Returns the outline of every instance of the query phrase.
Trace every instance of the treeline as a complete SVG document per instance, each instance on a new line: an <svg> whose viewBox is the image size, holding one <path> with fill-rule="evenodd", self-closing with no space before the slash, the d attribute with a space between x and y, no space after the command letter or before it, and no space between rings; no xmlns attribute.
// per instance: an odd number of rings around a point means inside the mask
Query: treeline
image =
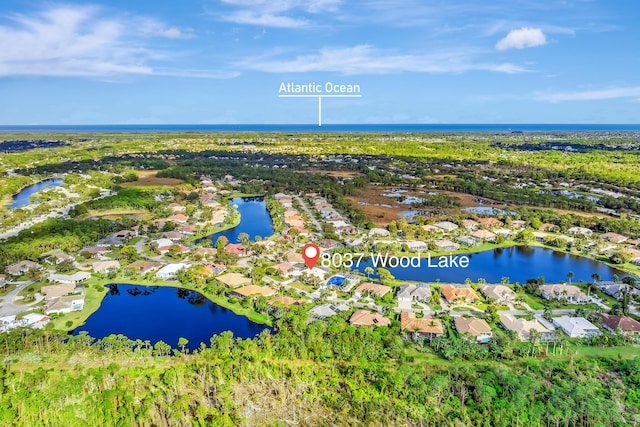
<svg viewBox="0 0 640 427"><path fill-rule="evenodd" d="M630 426L635 425L640 408L640 359L529 359L507 364L430 361L429 354L420 354L420 348L399 338L396 328L353 328L337 317L307 325L296 315L286 315L278 322L276 335L264 332L256 339L236 339L228 332L212 337L208 346L188 355L174 349L176 357L167 358L167 346L115 335L94 343L85 335L66 337L50 331L19 330L0 336L0 352L5 353L5 363L0 369L0 424L18 426L47 425L234 426L300 425L517 426Z"/></svg>
<svg viewBox="0 0 640 427"><path fill-rule="evenodd" d="M26 230L22 230L17 236L12 236L2 243L0 254L0 267L5 267L10 264L24 260L36 261L46 253L56 250L74 254L84 247L92 244L112 232L117 231L119 225L112 221L101 219L86 221L55 219L50 218L43 222L35 225Z"/></svg>

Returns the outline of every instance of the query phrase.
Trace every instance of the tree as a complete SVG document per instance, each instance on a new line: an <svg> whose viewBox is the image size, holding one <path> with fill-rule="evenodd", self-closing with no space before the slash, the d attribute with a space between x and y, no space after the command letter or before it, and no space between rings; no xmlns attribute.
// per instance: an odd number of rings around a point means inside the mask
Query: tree
<svg viewBox="0 0 640 427"><path fill-rule="evenodd" d="M178 345L181 349L182 354L183 353L185 352L185 348L187 345L189 341L189 340L183 337L180 337L178 341Z"/></svg>
<svg viewBox="0 0 640 427"><path fill-rule="evenodd" d="M368 280L373 273L374 273L374 269L370 266L366 266L368 267L365 267L364 271L367 276L367 278Z"/></svg>
<svg viewBox="0 0 640 427"><path fill-rule="evenodd" d="M545 304L542 316L545 319L550 322L552 321L552 317L553 313L550 305L548 303L546 304Z"/></svg>
<svg viewBox="0 0 640 427"><path fill-rule="evenodd" d="M249 240L249 234L245 232L243 232L238 234L238 239L241 243L242 244L246 246L248 244Z"/></svg>
<svg viewBox="0 0 640 427"><path fill-rule="evenodd" d="M591 275L591 276L594 282L595 283L596 283L601 280L601 276L596 272Z"/></svg>
<svg viewBox="0 0 640 427"><path fill-rule="evenodd" d="M573 272L569 271L567 274L567 277L569 285L571 285L571 279L575 277L575 274Z"/></svg>

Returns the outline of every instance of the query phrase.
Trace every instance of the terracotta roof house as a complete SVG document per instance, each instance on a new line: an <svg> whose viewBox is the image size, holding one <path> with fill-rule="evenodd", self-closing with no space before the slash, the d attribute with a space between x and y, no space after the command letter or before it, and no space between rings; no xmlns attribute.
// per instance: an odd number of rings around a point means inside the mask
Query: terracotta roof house
<svg viewBox="0 0 640 427"><path fill-rule="evenodd" d="M241 256L246 254L246 248L244 245L237 243L239 244L227 244L224 248L225 251L234 254Z"/></svg>
<svg viewBox="0 0 640 427"><path fill-rule="evenodd" d="M288 262L295 263L303 263L304 259L302 255L299 251L291 251L293 252L288 252L285 256Z"/></svg>
<svg viewBox="0 0 640 427"><path fill-rule="evenodd" d="M612 232L608 232L601 235L600 234L600 239L608 241L614 243L622 243L630 239L626 236L616 233Z"/></svg>
<svg viewBox="0 0 640 427"><path fill-rule="evenodd" d="M580 338L589 337L602 334L601 332L597 327L587 320L582 317L573 317L563 316L558 318L554 318L553 321L554 326L558 327L564 331L569 337L576 338Z"/></svg>
<svg viewBox="0 0 640 427"><path fill-rule="evenodd" d="M422 229L431 234L431 233L435 233L440 232L443 230L430 224L427 224L422 226Z"/></svg>
<svg viewBox="0 0 640 427"><path fill-rule="evenodd" d="M342 246L338 241L331 239L323 239L318 242L318 246L325 249L332 249L337 248Z"/></svg>
<svg viewBox="0 0 640 427"><path fill-rule="evenodd" d="M384 317L378 313L372 313L366 310L358 310L353 313L349 320L350 324L356 326L389 326L390 320Z"/></svg>
<svg viewBox="0 0 640 427"><path fill-rule="evenodd" d="M170 221L178 223L186 223L188 219L188 217L183 214L179 213L171 216L166 219L169 221Z"/></svg>
<svg viewBox="0 0 640 427"><path fill-rule="evenodd" d="M481 218L477 221L483 226L488 227L495 227L504 226L503 222L495 218L490 217L488 218Z"/></svg>
<svg viewBox="0 0 640 427"><path fill-rule="evenodd" d="M580 290L577 286L560 284L552 284L548 285L542 285L540 289L542 293L542 297L548 300L556 299L559 300L565 300L572 303L585 303L590 301L589 297Z"/></svg>
<svg viewBox="0 0 640 427"><path fill-rule="evenodd" d="M274 295L277 293L277 289L272 288L267 286L258 286L251 284L235 289L229 294L239 298L249 298L253 297L262 296L266 297Z"/></svg>
<svg viewBox="0 0 640 427"><path fill-rule="evenodd" d="M545 327L536 320L529 320L522 318L517 318L510 314L499 314L500 321L505 329L515 331L520 339L521 340L530 340L531 338L530 332L533 330L540 332L542 334L541 341L552 341L556 339L556 337L554 333Z"/></svg>
<svg viewBox="0 0 640 427"><path fill-rule="evenodd" d="M486 297L493 299L500 303L505 302L510 302L516 299L516 293L510 288L504 285L485 285L480 288L481 293Z"/></svg>
<svg viewBox="0 0 640 427"><path fill-rule="evenodd" d="M278 271L283 275L286 276L293 271L297 270L295 266L292 263L288 262L282 262L271 267L274 269Z"/></svg>
<svg viewBox="0 0 640 427"><path fill-rule="evenodd" d="M601 318L601 325L606 329L611 332L615 332L619 330L625 333L629 334L634 335L640 340L640 322L636 321L636 320L626 316L611 315L603 313L596 314Z"/></svg>
<svg viewBox="0 0 640 427"><path fill-rule="evenodd" d="M448 221L441 221L433 224L433 226L445 231L449 232L457 229L458 225L452 222Z"/></svg>
<svg viewBox="0 0 640 427"><path fill-rule="evenodd" d="M364 294L369 294L377 296L382 297L391 291L391 288L387 286L370 282L365 282L358 286L355 290L354 297L359 298Z"/></svg>
<svg viewBox="0 0 640 427"><path fill-rule="evenodd" d="M540 227L539 229L543 231L554 231L560 228L556 225L551 223L543 223Z"/></svg>
<svg viewBox="0 0 640 427"><path fill-rule="evenodd" d="M467 286L463 285L452 285L448 284L441 287L441 291L446 300L450 303L457 302L470 302L476 300L478 297L475 291L471 288Z"/></svg>
<svg viewBox="0 0 640 427"><path fill-rule="evenodd" d="M139 260L132 263L124 268L134 271L139 274L143 275L155 270L159 269L162 265L161 263L152 261Z"/></svg>
<svg viewBox="0 0 640 427"><path fill-rule="evenodd" d="M401 330L405 331L411 334L415 337L419 337L423 338L432 339L437 337L443 335L443 326L441 320L426 316L423 318L419 319L415 317L415 313L411 312L401 312Z"/></svg>
<svg viewBox="0 0 640 427"><path fill-rule="evenodd" d="M242 286L250 284L252 280L239 273L227 273L220 276L216 277L216 279L225 285L233 288Z"/></svg>
<svg viewBox="0 0 640 427"><path fill-rule="evenodd" d="M485 343L491 340L493 334L489 324L485 320L471 317L457 317L453 319L456 329L459 334L468 334L475 337L478 342Z"/></svg>

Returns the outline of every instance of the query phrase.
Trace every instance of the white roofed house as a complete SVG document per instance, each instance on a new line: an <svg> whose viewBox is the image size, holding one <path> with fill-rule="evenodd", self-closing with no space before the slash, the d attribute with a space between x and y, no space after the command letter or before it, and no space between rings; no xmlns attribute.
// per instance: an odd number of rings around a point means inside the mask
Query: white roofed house
<svg viewBox="0 0 640 427"><path fill-rule="evenodd" d="M459 249L460 245L448 239L438 239L433 242L438 249L446 251L454 251Z"/></svg>
<svg viewBox="0 0 640 427"><path fill-rule="evenodd" d="M106 273L110 271L114 271L120 269L120 262L116 260L106 260L102 261L97 261L92 264L92 268L94 272L99 273Z"/></svg>
<svg viewBox="0 0 640 427"><path fill-rule="evenodd" d="M421 252L426 251L428 250L428 246L426 242L415 240L410 240L402 243L406 244L410 251L415 252Z"/></svg>
<svg viewBox="0 0 640 427"><path fill-rule="evenodd" d="M516 332L520 340L527 341L532 339L531 331L538 331L541 335L539 340L543 342L556 340L556 335L536 320L529 320L522 318L517 318L510 314L499 314L500 321L504 328Z"/></svg>
<svg viewBox="0 0 640 427"><path fill-rule="evenodd" d="M456 230L459 226L454 223L449 221L441 221L433 224L433 226L434 226L442 230L449 232Z"/></svg>
<svg viewBox="0 0 640 427"><path fill-rule="evenodd" d="M585 237L589 237L594 233L591 229L583 227L572 227L565 231L567 232L565 233L575 235L580 235Z"/></svg>
<svg viewBox="0 0 640 427"><path fill-rule="evenodd" d="M561 328L568 336L574 338L578 337L583 338L601 334L602 333L597 327L587 320L581 317L570 317L565 316L553 319L554 326Z"/></svg>
<svg viewBox="0 0 640 427"><path fill-rule="evenodd" d="M516 293L510 288L504 285L485 285L480 288L481 293L486 297L493 299L499 303L503 303L510 302L514 301L516 297Z"/></svg>
<svg viewBox="0 0 640 427"><path fill-rule="evenodd" d="M415 301L418 302L423 302L427 303L432 293L429 285L427 284L413 285L415 284L409 284L407 285L401 285L398 290L397 295L396 295L399 302L405 302L410 303Z"/></svg>
<svg viewBox="0 0 640 427"><path fill-rule="evenodd" d="M156 277L167 280L173 280L177 278L177 273L189 267L191 265L184 263L172 263L166 265L156 272Z"/></svg>

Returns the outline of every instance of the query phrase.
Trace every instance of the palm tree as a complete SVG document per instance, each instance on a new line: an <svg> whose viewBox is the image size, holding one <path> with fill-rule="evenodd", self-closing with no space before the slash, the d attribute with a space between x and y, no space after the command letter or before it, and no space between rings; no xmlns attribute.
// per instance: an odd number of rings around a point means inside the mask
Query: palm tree
<svg viewBox="0 0 640 427"><path fill-rule="evenodd" d="M567 278L569 283L570 286L571 284L571 279L575 277L575 274L572 272L570 270L567 274Z"/></svg>
<svg viewBox="0 0 640 427"><path fill-rule="evenodd" d="M596 283L601 280L601 279L600 275L596 272L597 273L593 273L591 276L594 282L595 283Z"/></svg>
<svg viewBox="0 0 640 427"><path fill-rule="evenodd" d="M370 266L367 266L364 270L365 274L367 275L367 279L369 279L370 275L374 273L374 269Z"/></svg>

